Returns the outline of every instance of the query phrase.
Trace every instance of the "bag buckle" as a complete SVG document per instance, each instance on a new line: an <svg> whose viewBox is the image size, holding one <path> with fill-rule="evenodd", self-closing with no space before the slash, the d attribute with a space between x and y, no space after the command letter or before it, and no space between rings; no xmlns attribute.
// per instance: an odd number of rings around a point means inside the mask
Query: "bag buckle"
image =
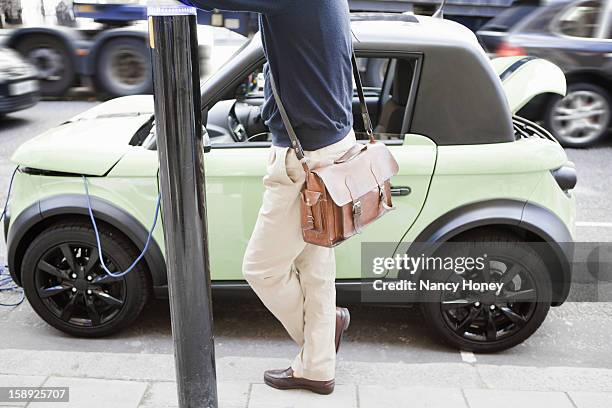
<svg viewBox="0 0 612 408"><path fill-rule="evenodd" d="M310 230L314 229L314 217L311 215L309 213L306 217L306 227L303 229Z"/></svg>

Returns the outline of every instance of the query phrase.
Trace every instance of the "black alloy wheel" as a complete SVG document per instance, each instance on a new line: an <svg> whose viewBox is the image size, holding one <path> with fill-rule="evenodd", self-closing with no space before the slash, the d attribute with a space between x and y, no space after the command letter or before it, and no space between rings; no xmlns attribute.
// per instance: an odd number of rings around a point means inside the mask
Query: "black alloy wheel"
<svg viewBox="0 0 612 408"><path fill-rule="evenodd" d="M483 268L466 269L462 274L451 271L439 271L431 272L427 279L440 283L456 283L459 290L426 291L422 299L421 308L429 326L447 343L462 350L477 352L496 352L513 347L529 338L539 327L545 319L551 304L552 290L551 280L543 259L529 244L510 234L502 232L463 237L459 242L453 242L448 253L442 256L459 257L469 254L487 254ZM500 289L490 288L486 289L470 287L469 283L479 285L502 284Z"/></svg>
<svg viewBox="0 0 612 408"><path fill-rule="evenodd" d="M468 271L465 276L453 274L450 279L463 285L466 281L489 283L503 283L500 293L493 290L482 292L467 289L449 293L444 293L440 305L442 314L449 329L466 339L476 342L494 342L513 336L521 330L531 318L536 308L536 286L532 277L525 266L518 261L510 259L506 260L494 259L488 262L484 269L480 271L476 270Z"/></svg>
<svg viewBox="0 0 612 408"><path fill-rule="evenodd" d="M126 286L123 279L106 274L100 266L98 249L81 243L63 243L50 249L39 261L36 267L35 283L38 294L49 310L58 318L72 325L84 327L97 327L113 319L121 310L125 304L126 298ZM110 272L117 271L114 262L107 257L105 261Z"/></svg>
<svg viewBox="0 0 612 408"><path fill-rule="evenodd" d="M60 330L76 336L93 337L105 336L117 332L134 321L140 313L148 297L149 291L148 274L142 262L126 276L114 277L106 273L101 266L99 253L92 228L85 224L69 224L59 224L44 231L34 240L24 256L22 268L22 281L27 298L34 309L45 321ZM104 250L104 261L109 270L114 273L126 269L138 254L129 241L118 232L102 227L100 233Z"/></svg>

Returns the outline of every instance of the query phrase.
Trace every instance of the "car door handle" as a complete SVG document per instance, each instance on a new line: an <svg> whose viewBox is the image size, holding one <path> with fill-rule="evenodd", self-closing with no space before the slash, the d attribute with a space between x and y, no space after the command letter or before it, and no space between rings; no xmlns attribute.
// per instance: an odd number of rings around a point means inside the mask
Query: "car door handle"
<svg viewBox="0 0 612 408"><path fill-rule="evenodd" d="M411 188L407 186L391 186L391 195L394 196L406 196L410 194L411 192Z"/></svg>

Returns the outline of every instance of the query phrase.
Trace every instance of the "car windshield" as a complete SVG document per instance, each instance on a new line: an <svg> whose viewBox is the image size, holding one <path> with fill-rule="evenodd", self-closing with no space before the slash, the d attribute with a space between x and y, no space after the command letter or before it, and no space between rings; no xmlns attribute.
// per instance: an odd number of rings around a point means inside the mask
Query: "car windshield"
<svg viewBox="0 0 612 408"><path fill-rule="evenodd" d="M218 70L222 68L226 65L236 56L246 48L251 43L252 39L252 36L251 38L245 39L245 41L233 52L229 58L227 58L225 62L219 66ZM201 87L214 75L210 75L200 83L200 87Z"/></svg>

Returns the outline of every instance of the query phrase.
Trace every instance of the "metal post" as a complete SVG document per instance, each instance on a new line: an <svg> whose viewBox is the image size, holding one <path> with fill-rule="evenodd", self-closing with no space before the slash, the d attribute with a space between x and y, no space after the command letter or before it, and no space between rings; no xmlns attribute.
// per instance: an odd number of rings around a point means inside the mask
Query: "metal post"
<svg viewBox="0 0 612 408"><path fill-rule="evenodd" d="M179 402L180 408L217 408L217 395L207 235L204 163L203 154L202 124L195 10L184 6L159 6L149 8L149 25L154 77L155 113L159 159L166 255Z"/></svg>

